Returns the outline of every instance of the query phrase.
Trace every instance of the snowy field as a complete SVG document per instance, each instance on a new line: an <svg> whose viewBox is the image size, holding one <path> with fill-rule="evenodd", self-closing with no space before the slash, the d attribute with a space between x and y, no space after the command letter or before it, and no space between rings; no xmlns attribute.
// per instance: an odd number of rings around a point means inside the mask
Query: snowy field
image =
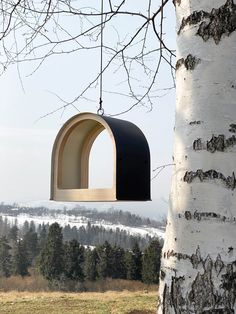
<svg viewBox="0 0 236 314"><path fill-rule="evenodd" d="M42 216L37 216L22 214L15 216L10 216L1 214L2 218L6 217L10 223L14 224L17 219L17 225L23 225L25 221L33 221L36 225L43 224L47 224L47 223L51 224L55 222L59 223L62 226L70 225L72 227L74 226L78 228L82 226L86 227L87 223L90 221L91 225L102 227L106 229L111 229L115 231L118 227L121 230L126 230L128 234L135 235L139 235L143 237L147 235L161 237L159 238L164 238L164 230L156 228L143 226L144 227L133 227L127 226L120 224L113 224L109 222L103 220L99 221L93 221L87 217L79 216L70 216L62 214ZM16 215L17 208L15 212Z"/></svg>

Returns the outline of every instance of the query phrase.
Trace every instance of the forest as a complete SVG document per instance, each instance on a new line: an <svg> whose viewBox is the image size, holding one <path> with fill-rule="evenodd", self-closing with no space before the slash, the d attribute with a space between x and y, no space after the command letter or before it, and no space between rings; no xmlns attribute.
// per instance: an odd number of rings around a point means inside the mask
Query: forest
<svg viewBox="0 0 236 314"><path fill-rule="evenodd" d="M149 239L141 250L139 243L142 243L139 238L131 237L129 241L130 247L125 248L114 242L112 244L103 238L103 242L92 246L78 241L80 233L78 229L74 228L74 232L70 233L68 228L62 228L57 222L50 225L40 225L36 227L34 223L26 221L23 225L18 227L16 224L10 226L6 219L0 218L0 277L20 276L25 277L36 273L42 275L48 282L49 286L75 291L84 289L83 283L86 281L94 282L105 278L119 279L138 280L148 284L159 283L159 274L162 243L157 238ZM83 229L86 230L93 229L91 225ZM91 236L92 232L86 234Z"/></svg>

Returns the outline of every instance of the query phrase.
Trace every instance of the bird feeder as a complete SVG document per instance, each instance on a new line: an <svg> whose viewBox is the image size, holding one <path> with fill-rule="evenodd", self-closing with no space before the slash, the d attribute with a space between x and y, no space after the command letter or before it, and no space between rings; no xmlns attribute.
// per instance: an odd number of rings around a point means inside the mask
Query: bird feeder
<svg viewBox="0 0 236 314"><path fill-rule="evenodd" d="M150 200L150 154L147 141L143 133L137 126L130 122L118 119L90 113L83 113L75 116L68 120L62 127L57 136L53 147L52 156L51 187L51 200L62 201L143 201ZM103 130L107 131L111 139L113 147L113 183L111 188L103 188L89 189L89 157L92 145L97 137ZM104 154L107 154L104 147Z"/></svg>

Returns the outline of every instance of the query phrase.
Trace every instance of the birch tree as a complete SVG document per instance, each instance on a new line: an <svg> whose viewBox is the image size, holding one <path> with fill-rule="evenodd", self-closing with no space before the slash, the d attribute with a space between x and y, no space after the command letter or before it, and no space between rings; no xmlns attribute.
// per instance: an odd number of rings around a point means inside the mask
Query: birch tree
<svg viewBox="0 0 236 314"><path fill-rule="evenodd" d="M174 159L174 168L168 218L162 259L160 292L161 302L158 313L236 313L236 196L235 192L236 184L235 174L236 164L235 160L236 128L236 60L235 56L236 38L236 5L233 0L175 0L177 19L177 61L176 68L177 90Z"/></svg>

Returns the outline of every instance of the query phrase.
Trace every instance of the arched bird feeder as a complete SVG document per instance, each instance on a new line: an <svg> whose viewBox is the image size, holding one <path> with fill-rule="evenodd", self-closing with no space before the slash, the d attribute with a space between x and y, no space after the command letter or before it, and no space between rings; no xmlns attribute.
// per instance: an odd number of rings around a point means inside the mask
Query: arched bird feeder
<svg viewBox="0 0 236 314"><path fill-rule="evenodd" d="M147 141L143 133L137 126L130 122L118 119L90 113L83 113L75 116L68 120L62 127L57 136L53 147L52 156L51 189L51 200L62 201L143 201L150 200L150 154ZM114 158L113 163L113 184L111 188L103 188L89 189L89 157L92 145L97 137L103 130L107 131L112 141Z"/></svg>

